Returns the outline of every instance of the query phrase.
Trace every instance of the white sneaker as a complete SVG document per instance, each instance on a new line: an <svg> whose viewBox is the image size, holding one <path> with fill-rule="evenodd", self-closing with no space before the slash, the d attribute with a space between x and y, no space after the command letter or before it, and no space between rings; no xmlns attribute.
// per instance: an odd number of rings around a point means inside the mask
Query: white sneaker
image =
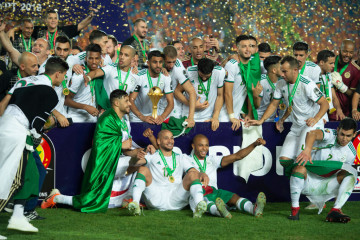
<svg viewBox="0 0 360 240"><path fill-rule="evenodd" d="M200 201L197 205L194 212L193 213L193 218L201 218L204 213L206 212L207 208L207 203L204 201Z"/></svg>
<svg viewBox="0 0 360 240"><path fill-rule="evenodd" d="M260 192L257 197L256 202L254 208L254 216L257 217L261 217L263 215L263 211L266 204L266 197L264 193L262 192Z"/></svg>
<svg viewBox="0 0 360 240"><path fill-rule="evenodd" d="M220 198L216 198L216 205L217 209L222 217L226 218L231 219L232 217L231 213L227 210L226 205L222 199Z"/></svg>
<svg viewBox="0 0 360 240"><path fill-rule="evenodd" d="M4 240L8 238L7 237L0 235L0 240Z"/></svg>
<svg viewBox="0 0 360 240"><path fill-rule="evenodd" d="M134 202L130 202L128 205L128 209L131 214L135 216L140 216L141 212L139 205L136 201L132 201Z"/></svg>
<svg viewBox="0 0 360 240"><path fill-rule="evenodd" d="M27 218L24 216L20 217L11 217L8 224L7 229L18 230L18 231L31 232L38 232L38 229L32 225L32 224L28 222Z"/></svg>

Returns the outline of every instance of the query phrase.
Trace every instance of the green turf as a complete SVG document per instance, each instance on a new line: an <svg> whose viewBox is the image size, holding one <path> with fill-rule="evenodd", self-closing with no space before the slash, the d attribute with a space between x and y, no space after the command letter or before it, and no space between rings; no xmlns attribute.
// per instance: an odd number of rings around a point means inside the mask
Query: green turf
<svg viewBox="0 0 360 240"><path fill-rule="evenodd" d="M233 216L231 220L205 215L200 219L192 219L192 212L188 209L180 211L172 211L164 212L144 210L145 216L129 216L126 209L111 209L105 214L90 214L80 213L68 208L37 209L39 214L47 218L46 220L32 222L40 231L36 234L24 234L6 229L7 224L10 214L6 213L0 213L0 235L4 235L11 239L58 239L62 240L85 239L208 239L292 239L300 240L305 239L358 239L360 222L360 204L356 202L348 202L342 210L351 216L352 220L347 224L325 222L325 218L333 203L331 201L321 215L317 215L317 210L303 210L307 203L301 203L300 221L291 221L286 218L290 212L290 203L268 203L265 208L264 217L257 219L249 215L237 212L232 212Z"/></svg>

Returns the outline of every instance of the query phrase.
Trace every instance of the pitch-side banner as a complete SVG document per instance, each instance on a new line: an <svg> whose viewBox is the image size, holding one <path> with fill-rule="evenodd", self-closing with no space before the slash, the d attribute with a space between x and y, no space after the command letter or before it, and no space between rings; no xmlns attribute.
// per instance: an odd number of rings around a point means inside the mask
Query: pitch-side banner
<svg viewBox="0 0 360 240"><path fill-rule="evenodd" d="M283 169L279 162L278 156L282 145L290 127L290 124L285 125L286 130L281 134L276 131L274 123L265 123L263 126L263 137L267 143L263 150L262 165L258 170L252 172L247 183L241 177L233 175L233 166L231 165L218 171L218 186L223 189L231 191L243 197L255 200L259 191L264 191L269 201L289 201L289 179L285 177ZM85 124L76 124L64 129L58 128L51 130L47 135L51 140L52 144L48 145L54 148L55 157L54 172L55 179L51 179L47 178L46 181L51 181L63 193L67 195L74 195L79 193L81 182L83 175L84 163L91 147L93 134L95 128L95 124ZM205 135L209 138L210 144L210 154L225 155L231 154L239 150L242 142L242 130L232 131L230 123L222 123L217 131L213 132L210 127L210 123L197 123L194 129L187 135L175 139L175 151L189 154L191 151L191 143L192 139L195 135L200 133ZM146 147L149 143L148 139L144 138L142 134L145 129L150 127L156 135L161 126L139 123L133 123L131 134L135 142L142 147ZM349 200L360 200L360 184L357 184L356 189ZM327 127L336 129L337 123L329 123ZM358 170L360 173L360 166Z"/></svg>

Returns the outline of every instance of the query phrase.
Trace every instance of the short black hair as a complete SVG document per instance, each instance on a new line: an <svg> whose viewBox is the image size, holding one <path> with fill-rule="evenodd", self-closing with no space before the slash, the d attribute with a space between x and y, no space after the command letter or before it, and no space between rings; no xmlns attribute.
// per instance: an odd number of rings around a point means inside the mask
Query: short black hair
<svg viewBox="0 0 360 240"><path fill-rule="evenodd" d="M72 44L70 39L66 36L58 36L57 38L56 36L55 44L56 46L56 43L69 43L71 49Z"/></svg>
<svg viewBox="0 0 360 240"><path fill-rule="evenodd" d="M305 51L307 53L309 51L309 47L307 43L299 41L297 42L293 45L293 51Z"/></svg>
<svg viewBox="0 0 360 240"><path fill-rule="evenodd" d="M332 51L328 50L324 50L320 51L317 55L317 63L321 63L319 62L322 61L327 62L329 57L335 57L335 55Z"/></svg>
<svg viewBox="0 0 360 240"><path fill-rule="evenodd" d="M354 119L350 118L346 118L342 120L341 120L338 126L338 129L349 130L351 130L351 128L354 132L355 133L357 129L357 123Z"/></svg>
<svg viewBox="0 0 360 240"><path fill-rule="evenodd" d="M260 43L258 46L258 52L264 52L268 53L266 52L271 52L271 48L269 44L267 43Z"/></svg>
<svg viewBox="0 0 360 240"><path fill-rule="evenodd" d="M299 63L297 59L292 56L288 55L289 56L285 56L281 61L281 65L282 65L287 62L291 65L289 66L294 69L295 68L299 69Z"/></svg>
<svg viewBox="0 0 360 240"><path fill-rule="evenodd" d="M88 45L85 50L87 51L85 52L97 52L101 54L102 50L101 52L101 48L100 45L92 43Z"/></svg>
<svg viewBox="0 0 360 240"><path fill-rule="evenodd" d="M250 40L249 36L247 35L239 35L236 39L236 45L238 45L238 43L244 40Z"/></svg>
<svg viewBox="0 0 360 240"><path fill-rule="evenodd" d="M250 40L254 40L257 44L257 40L254 36L250 35L248 36Z"/></svg>
<svg viewBox="0 0 360 240"><path fill-rule="evenodd" d="M213 70L215 66L215 64L213 60L207 58L204 58L200 59L197 66L198 66L198 71L199 71L204 74L208 74L212 73Z"/></svg>
<svg viewBox="0 0 360 240"><path fill-rule="evenodd" d="M127 95L126 91L118 89L115 89L115 90L111 92L110 97L110 103L113 104L116 99L120 99L126 96L128 96L128 93Z"/></svg>
<svg viewBox="0 0 360 240"><path fill-rule="evenodd" d="M164 57L165 56L169 58L176 58L177 56L177 52L176 48L172 45L170 45L166 46L163 50Z"/></svg>
<svg viewBox="0 0 360 240"><path fill-rule="evenodd" d="M264 62L264 66L267 71L269 71L271 66L278 64L281 60L281 57L276 55L271 55L273 56L270 56L266 58L265 58Z"/></svg>
<svg viewBox="0 0 360 240"><path fill-rule="evenodd" d="M95 29L95 30L92 31L89 37L90 44L91 42L92 44L94 40L96 40L100 39L105 36L107 36L107 34L103 31Z"/></svg>
<svg viewBox="0 0 360 240"><path fill-rule="evenodd" d="M67 71L69 68L69 67L66 61L62 60L60 57L54 56L55 57L50 57L47 61L45 65L45 74L51 75L59 71L60 72L62 73Z"/></svg>
<svg viewBox="0 0 360 240"><path fill-rule="evenodd" d="M82 48L80 46L74 45L73 44L72 49L80 50L78 51L83 52Z"/></svg>
<svg viewBox="0 0 360 240"><path fill-rule="evenodd" d="M139 18L134 21L134 26L137 26L138 24L138 23L142 22L146 23L146 20L142 18Z"/></svg>
<svg viewBox="0 0 360 240"><path fill-rule="evenodd" d="M158 50L155 50L151 51L148 55L148 61L150 61L152 57L162 57L164 60L164 56L163 53Z"/></svg>

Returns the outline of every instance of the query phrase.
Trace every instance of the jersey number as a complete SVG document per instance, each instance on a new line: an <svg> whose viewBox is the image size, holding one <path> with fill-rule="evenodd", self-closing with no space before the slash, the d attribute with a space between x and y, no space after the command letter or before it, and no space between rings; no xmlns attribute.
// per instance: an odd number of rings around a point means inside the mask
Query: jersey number
<svg viewBox="0 0 360 240"><path fill-rule="evenodd" d="M204 90L201 85L198 85L198 94L203 94L204 92Z"/></svg>

